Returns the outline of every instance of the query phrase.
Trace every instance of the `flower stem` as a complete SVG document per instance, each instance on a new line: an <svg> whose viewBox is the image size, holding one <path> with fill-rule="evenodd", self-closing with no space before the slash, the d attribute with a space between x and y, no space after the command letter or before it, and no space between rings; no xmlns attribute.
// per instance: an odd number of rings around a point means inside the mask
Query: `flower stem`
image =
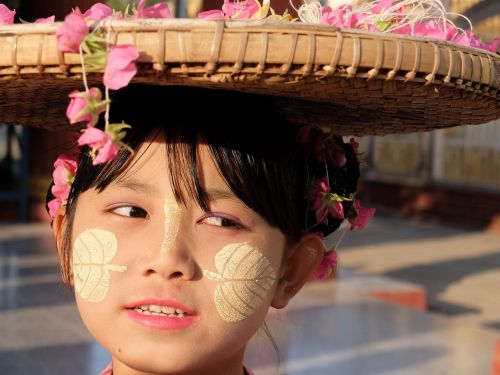
<svg viewBox="0 0 500 375"><path fill-rule="evenodd" d="M82 47L80 44L79 50L80 60L82 68L83 81L85 89L86 92L89 93L89 89L86 74L85 65Z"/></svg>

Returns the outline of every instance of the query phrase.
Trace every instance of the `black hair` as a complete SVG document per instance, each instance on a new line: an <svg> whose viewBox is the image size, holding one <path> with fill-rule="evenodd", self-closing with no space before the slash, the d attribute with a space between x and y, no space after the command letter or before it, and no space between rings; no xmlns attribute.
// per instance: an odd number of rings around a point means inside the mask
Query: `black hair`
<svg viewBox="0 0 500 375"><path fill-rule="evenodd" d="M132 125L123 141L134 151L150 137L165 137L167 162L170 173L170 180L176 199L182 203L193 198L204 211L209 209L207 196L198 174L198 144L206 144L217 168L231 190L243 203L260 215L272 226L282 231L289 242L297 241L304 232L311 230L327 235L337 228L343 220L329 219L328 225L317 224L306 199L307 183L312 177L325 175L326 162L318 161L297 139L297 129L284 118L271 97L259 95L211 89L201 89L185 87L156 87L135 84L117 92L112 99L110 118L112 123L124 122ZM84 147L80 156L75 177L66 205L67 224L63 241L62 263L63 279L70 282L69 262L72 226L77 199L80 193L92 188L102 192L121 173L131 158L131 153L125 149L121 150L115 160L102 165L94 166L88 148ZM345 196L350 196L355 192L359 173L357 158L350 145L344 143L340 137L336 137L337 145L345 152L346 162L343 167L329 169L332 191ZM351 202L343 202L345 213L350 209ZM47 202L53 198L49 190Z"/></svg>

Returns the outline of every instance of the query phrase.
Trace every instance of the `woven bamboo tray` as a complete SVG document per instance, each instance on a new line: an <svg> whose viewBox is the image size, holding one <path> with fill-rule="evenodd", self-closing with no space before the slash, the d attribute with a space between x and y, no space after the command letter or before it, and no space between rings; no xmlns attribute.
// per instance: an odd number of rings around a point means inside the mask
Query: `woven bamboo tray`
<svg viewBox="0 0 500 375"><path fill-rule="evenodd" d="M133 82L163 85L182 85L235 90L264 94L278 102L283 112L291 121L299 124L310 123L333 129L337 134L383 134L421 131L458 125L483 123L499 118L500 56L489 52L426 39L337 29L329 26L307 25L297 23L279 24L260 21L252 22L187 20L165 20L113 21L111 28L111 43L136 45L140 52L139 71ZM0 122L55 129L69 127L65 114L69 92L75 88L82 89L80 60L78 54L58 53L55 33L59 23L53 24L20 24L0 27ZM102 73L89 74L90 83L102 82Z"/></svg>

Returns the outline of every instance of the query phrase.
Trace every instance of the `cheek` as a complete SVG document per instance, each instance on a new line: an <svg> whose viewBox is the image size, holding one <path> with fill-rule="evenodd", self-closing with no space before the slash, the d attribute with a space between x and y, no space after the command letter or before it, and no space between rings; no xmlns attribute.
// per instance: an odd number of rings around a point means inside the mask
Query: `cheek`
<svg viewBox="0 0 500 375"><path fill-rule="evenodd" d="M88 229L78 235L73 245L72 264L72 268L74 276L74 284L75 290L81 299L92 303L96 303L105 299L110 287L111 272L124 272L128 268L125 266L113 264L112 261L117 251L117 240L115 235L111 232L100 229Z"/></svg>
<svg viewBox="0 0 500 375"><path fill-rule="evenodd" d="M276 280L276 273L274 268L267 258L256 248L247 243L229 244L219 251L214 258L214 262L217 272L203 270L203 275L207 278L218 282L213 297L217 311L222 320L229 322L237 322L248 318L253 315L263 306L273 287Z"/></svg>

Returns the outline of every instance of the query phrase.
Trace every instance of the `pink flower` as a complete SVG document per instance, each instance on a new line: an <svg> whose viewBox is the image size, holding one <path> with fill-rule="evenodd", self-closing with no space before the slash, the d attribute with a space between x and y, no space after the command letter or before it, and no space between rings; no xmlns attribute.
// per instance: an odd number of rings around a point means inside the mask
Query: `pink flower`
<svg viewBox="0 0 500 375"><path fill-rule="evenodd" d="M77 7L75 11L66 16L63 24L57 30L56 34L58 42L58 50L62 52L79 52L79 47L89 32L88 27L83 16Z"/></svg>
<svg viewBox="0 0 500 375"><path fill-rule="evenodd" d="M77 160L76 155L71 155L61 154L54 163L54 167L53 176L54 184L50 190L55 198L48 203L49 213L52 218L54 218L60 208L66 204L77 167Z"/></svg>
<svg viewBox="0 0 500 375"><path fill-rule="evenodd" d="M357 198L354 203L354 208L356 212L356 216L352 218L348 218L350 225L349 229L352 230L356 228L364 229L368 222L370 218L374 216L376 209L372 208L366 208L362 207L360 202Z"/></svg>
<svg viewBox="0 0 500 375"><path fill-rule="evenodd" d="M341 203L343 199L335 194L330 193L330 187L326 176L315 181L315 190L310 210L315 212L316 219L318 223L328 224L328 215L330 214L333 218L344 219L344 211L342 203Z"/></svg>
<svg viewBox="0 0 500 375"><path fill-rule="evenodd" d="M77 169L77 159L76 155L61 154L54 163L54 168L53 177L55 186L67 185L71 184ZM57 197L61 197L61 195L56 193L55 196Z"/></svg>
<svg viewBox="0 0 500 375"><path fill-rule="evenodd" d="M137 72L135 61L139 58L139 53L135 46L131 45L119 45L111 48L109 53L104 75L104 83L106 87L113 90L117 90L128 85Z"/></svg>
<svg viewBox="0 0 500 375"><path fill-rule="evenodd" d="M0 3L0 25L6 25L13 24L14 22L14 17L16 13L15 9L11 11L6 5Z"/></svg>
<svg viewBox="0 0 500 375"><path fill-rule="evenodd" d="M395 28L392 32L396 34L408 35L425 37L432 38L440 40L448 40L448 33L453 34L455 29L447 25L447 29L446 33L442 23L434 20L421 22L411 25L406 25L403 27Z"/></svg>
<svg viewBox="0 0 500 375"><path fill-rule="evenodd" d="M470 46L478 43L477 39L469 30L467 31L456 35L450 40L453 42L461 45Z"/></svg>
<svg viewBox="0 0 500 375"><path fill-rule="evenodd" d="M337 265L337 253L334 249L325 254L322 261L315 270L313 275L317 279L325 279L329 277L335 269Z"/></svg>
<svg viewBox="0 0 500 375"><path fill-rule="evenodd" d="M91 153L93 160L93 165L101 164L111 160L115 159L117 155L119 150L119 146L113 142L112 137L103 131L94 127L90 127L85 129L81 136L79 137L78 142L79 146L88 145L91 149Z"/></svg>
<svg viewBox="0 0 500 375"><path fill-rule="evenodd" d="M328 226L328 213L334 218L340 219L344 219L344 213L343 206L341 202L335 201L328 199L324 199L323 204L316 208L316 219L318 223L322 223Z"/></svg>
<svg viewBox="0 0 500 375"><path fill-rule="evenodd" d="M359 143L354 139L356 138L351 138L349 142L349 143L351 146L355 154L359 153L358 152L359 147Z"/></svg>
<svg viewBox="0 0 500 375"><path fill-rule="evenodd" d="M481 43L480 42L478 47L494 53L498 53L500 43L500 39L499 37L495 37L490 44Z"/></svg>
<svg viewBox="0 0 500 375"><path fill-rule="evenodd" d="M498 37L493 38L492 42L489 44L482 43L469 29L465 33L461 33L455 36L452 41L458 44L469 46L486 50L495 53L497 53L500 41Z"/></svg>
<svg viewBox="0 0 500 375"><path fill-rule="evenodd" d="M46 18L42 18L36 19L34 23L54 23L55 19L55 17L54 15Z"/></svg>
<svg viewBox="0 0 500 375"><path fill-rule="evenodd" d="M80 92L75 90L69 94L71 100L66 112L66 115L72 124L80 122L87 122L87 127L95 126L101 113L105 111L105 106L106 102L101 101L102 95L99 89L94 87L89 89L89 92Z"/></svg>
<svg viewBox="0 0 500 375"><path fill-rule="evenodd" d="M415 24L414 31L414 35L432 38L442 40L447 40L447 33L444 29L442 23L433 20Z"/></svg>
<svg viewBox="0 0 500 375"><path fill-rule="evenodd" d="M328 178L325 176L321 178L316 180L316 186L319 192L323 192L325 193L330 192L330 187L328 183Z"/></svg>
<svg viewBox="0 0 500 375"><path fill-rule="evenodd" d="M236 1L225 0L221 10L211 10L199 13L197 18L208 19L262 19L267 16L269 9L269 1L264 1L262 5L256 0L244 0L240 2Z"/></svg>
<svg viewBox="0 0 500 375"><path fill-rule="evenodd" d="M137 12L134 17L135 19L146 18L173 18L166 2L158 3L146 8L147 0L140 0L137 8Z"/></svg>
<svg viewBox="0 0 500 375"><path fill-rule="evenodd" d="M201 19L226 19L228 18L222 10L207 10L209 11L205 11L198 13L197 17Z"/></svg>
<svg viewBox="0 0 500 375"><path fill-rule="evenodd" d="M246 19L250 19L255 13L259 11L259 4L254 0L247 0L240 2L231 2L228 0L224 0L224 5L223 3L222 9L229 18Z"/></svg>
<svg viewBox="0 0 500 375"><path fill-rule="evenodd" d="M49 201L47 205L49 210L49 215L52 217L50 218L55 218L57 214L57 213L62 206L62 202L58 199L56 198L50 201Z"/></svg>
<svg viewBox="0 0 500 375"><path fill-rule="evenodd" d="M347 160L344 151L338 150L332 150L329 154L329 161L331 164L341 168L345 166Z"/></svg>
<svg viewBox="0 0 500 375"><path fill-rule="evenodd" d="M84 18L89 18L95 21L99 21L104 19L112 15L113 13L113 9L108 6L102 3L95 3L91 8L86 11L83 15Z"/></svg>
<svg viewBox="0 0 500 375"><path fill-rule="evenodd" d="M372 13L377 14L381 13L384 10L388 9L393 6L393 1L391 0L379 0L379 2L371 9Z"/></svg>
<svg viewBox="0 0 500 375"><path fill-rule="evenodd" d="M329 6L322 7L321 23L328 25L336 26L340 28L355 28L358 21L358 15L352 12L351 14L352 6L341 5L337 8L333 9Z"/></svg>

